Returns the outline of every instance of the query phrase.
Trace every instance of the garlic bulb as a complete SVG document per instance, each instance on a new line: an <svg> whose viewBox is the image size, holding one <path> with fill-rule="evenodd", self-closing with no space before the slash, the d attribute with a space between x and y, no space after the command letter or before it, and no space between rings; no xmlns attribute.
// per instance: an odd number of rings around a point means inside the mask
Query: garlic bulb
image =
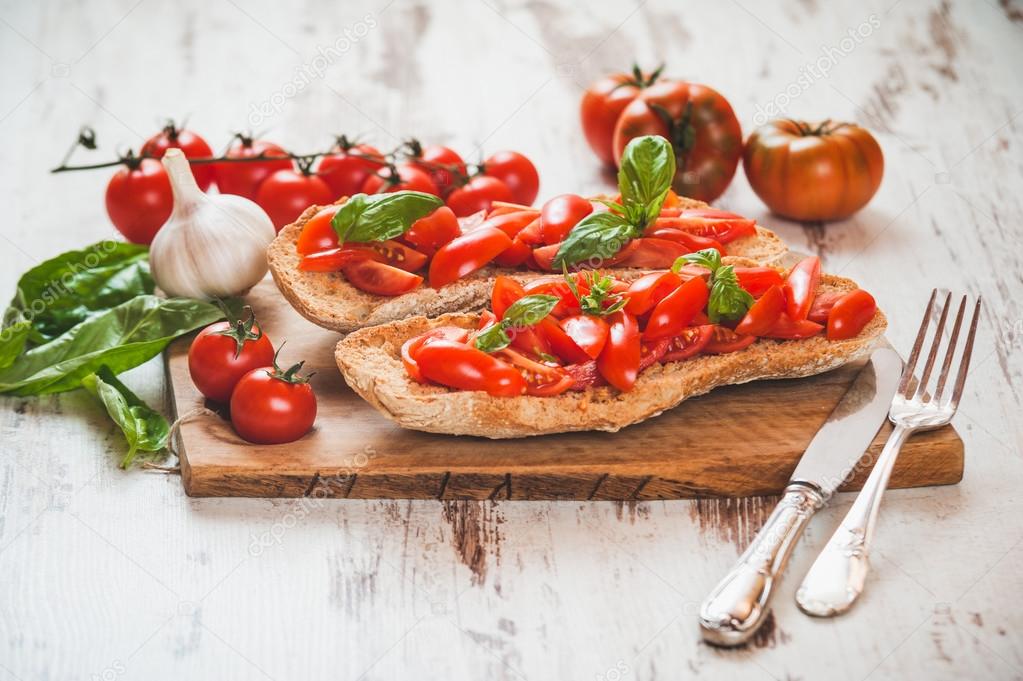
<svg viewBox="0 0 1023 681"><path fill-rule="evenodd" d="M275 236L275 230L269 217L256 203L240 196L228 194L205 194L197 185L188 162L180 149L167 149L162 161L172 185L174 199L173 210L168 222L161 227L151 245L149 258L152 275L157 285L169 295L197 298L227 297L244 293L261 280L267 272L266 250Z"/></svg>

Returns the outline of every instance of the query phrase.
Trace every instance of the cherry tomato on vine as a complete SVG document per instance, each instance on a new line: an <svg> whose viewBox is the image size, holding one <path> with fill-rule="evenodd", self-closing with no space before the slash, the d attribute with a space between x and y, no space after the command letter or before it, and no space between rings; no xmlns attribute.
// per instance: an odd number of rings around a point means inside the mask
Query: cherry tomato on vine
<svg viewBox="0 0 1023 681"><path fill-rule="evenodd" d="M265 210L278 232L285 226L295 221L303 211L312 205L321 204L329 204L333 202L333 194L328 185L318 176L290 169L276 171L261 183L256 198L256 203Z"/></svg>
<svg viewBox="0 0 1023 681"><path fill-rule="evenodd" d="M161 163L152 159L142 159L120 168L109 181L105 196L106 209L113 224L130 242L149 245L158 231L169 218L173 207L173 195L169 179Z"/></svg>
<svg viewBox="0 0 1023 681"><path fill-rule="evenodd" d="M483 174L496 178L505 183L510 191L514 202L523 205L532 205L538 193L539 185L539 177L535 166L526 156L514 151L502 151L494 154L485 160L483 166Z"/></svg>
<svg viewBox="0 0 1023 681"><path fill-rule="evenodd" d="M248 320L223 321L207 326L194 339L188 351L188 368L193 382L203 395L216 402L227 403L236 385L244 375L254 369L271 365L274 358L274 350L270 340L260 329L250 308L246 308L249 314Z"/></svg>
<svg viewBox="0 0 1023 681"><path fill-rule="evenodd" d="M593 204L581 196L574 194L563 194L548 200L541 209L541 228L542 240L547 244L559 243L564 240L575 225L586 216L593 212Z"/></svg>
<svg viewBox="0 0 1023 681"><path fill-rule="evenodd" d="M317 168L317 173L331 189L335 198L350 196L362 192L365 184L370 175L385 167L384 156L374 147L364 144L351 144L343 137L339 140L337 150L321 159Z"/></svg>
<svg viewBox="0 0 1023 681"><path fill-rule="evenodd" d="M440 196L439 190L430 175L419 167L409 163L403 163L396 166L386 166L368 176L361 191L367 194L390 193L405 190L422 192Z"/></svg>
<svg viewBox="0 0 1023 681"><path fill-rule="evenodd" d="M509 202L513 200L511 192L507 185L497 178L485 175L476 175L467 184L452 191L446 201L457 217L464 217L480 211L489 210L493 201L504 201Z"/></svg>
<svg viewBox="0 0 1023 681"><path fill-rule="evenodd" d="M270 159L266 161L254 161L219 163L214 164L214 173L218 190L222 193L239 195L255 201L259 186L265 179L278 170L286 170L292 168L292 163L286 151L276 144L265 140L255 140L250 137L240 134L236 136L225 154L226 157L244 159L264 156Z"/></svg>
<svg viewBox="0 0 1023 681"><path fill-rule="evenodd" d="M428 145L420 148L414 146L412 150L420 152L413 156L412 162L422 161L419 166L429 174L432 180L439 191L440 196L445 197L452 191L467 174L465 162L458 153L448 147L440 145Z"/></svg>
<svg viewBox="0 0 1023 681"><path fill-rule="evenodd" d="M192 131L178 128L172 120L161 131L147 140L141 149L141 153L158 159L162 158L168 148L180 148L188 159L214 157L212 149L204 139ZM206 191L215 179L215 164L197 164L190 167L200 190Z"/></svg>
<svg viewBox="0 0 1023 681"><path fill-rule="evenodd" d="M235 387L230 400L231 422L236 432L245 440L259 444L280 444L294 441L307 434L314 424L317 411L317 401L307 378L297 375L303 363L296 364L284 372L280 370L274 357L273 365L251 370L240 379Z"/></svg>

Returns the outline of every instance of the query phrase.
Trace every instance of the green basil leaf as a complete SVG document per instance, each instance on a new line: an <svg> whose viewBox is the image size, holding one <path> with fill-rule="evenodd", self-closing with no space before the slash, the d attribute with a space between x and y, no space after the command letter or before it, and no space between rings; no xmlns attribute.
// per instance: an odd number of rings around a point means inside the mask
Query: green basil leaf
<svg viewBox="0 0 1023 681"><path fill-rule="evenodd" d="M223 312L214 304L185 298L164 299L151 295L142 295L106 311L95 314L50 342L37 346L22 354L14 364L0 371L0 392L21 395L36 395L66 391L79 387L83 378L105 363L116 374L141 364L159 353L174 338L223 318Z"/></svg>
<svg viewBox="0 0 1023 681"><path fill-rule="evenodd" d="M392 193L371 195L357 194L344 203L333 218L332 223L341 243L348 242L361 242L384 241L398 237L405 233L415 221L430 214L444 203L441 199L434 195L412 191L401 191Z"/></svg>
<svg viewBox="0 0 1023 681"><path fill-rule="evenodd" d="M717 267L713 274L708 304L708 317L713 324L725 320L732 321L740 319L745 315L754 302L754 297L740 286L733 267L729 265Z"/></svg>
<svg viewBox="0 0 1023 681"><path fill-rule="evenodd" d="M22 352L32 330L31 322L23 321L12 325L0 331L0 370L5 369L13 364L13 363Z"/></svg>
<svg viewBox="0 0 1023 681"><path fill-rule="evenodd" d="M111 308L139 295L150 294L154 291L154 283L149 271L148 250L145 246L106 240L79 250L65 252L32 268L22 275L17 285L16 294L4 315L4 328L23 320L31 322L32 330L30 340L35 343L43 343L56 337L97 312Z"/></svg>
<svg viewBox="0 0 1023 681"><path fill-rule="evenodd" d="M108 366L100 365L96 372L82 378L82 385L102 402L109 416L122 431L128 444L128 449L120 464L121 468L128 468L138 451L149 452L159 452L167 446L170 429L168 421L160 414L151 408L120 381Z"/></svg>
<svg viewBox="0 0 1023 681"><path fill-rule="evenodd" d="M721 264L720 253L715 249L704 249L696 252L683 255L676 259L671 268L673 272L678 273L685 264L693 264L705 267L713 273L717 271Z"/></svg>
<svg viewBox="0 0 1023 681"><path fill-rule="evenodd" d="M523 328L532 326L540 322L549 315L560 300L557 296L535 294L525 296L517 300L508 307L500 323L506 328Z"/></svg>
<svg viewBox="0 0 1023 681"><path fill-rule="evenodd" d="M477 349L490 353L506 348L511 343L511 339L505 329L505 325L499 323L494 324L478 334L475 339L474 344Z"/></svg>
<svg viewBox="0 0 1023 681"><path fill-rule="evenodd" d="M628 208L630 205L642 207L644 214L643 226L658 216L676 173L676 159L671 143L663 137L650 135L635 138L628 144L623 153L618 175L618 182L623 204Z"/></svg>
<svg viewBox="0 0 1023 681"><path fill-rule="evenodd" d="M599 212L588 215L575 225L562 243L553 261L554 267L559 268L590 260L607 260L614 256L628 241L636 235L632 226L626 218L611 212ZM601 263L593 263L596 267Z"/></svg>

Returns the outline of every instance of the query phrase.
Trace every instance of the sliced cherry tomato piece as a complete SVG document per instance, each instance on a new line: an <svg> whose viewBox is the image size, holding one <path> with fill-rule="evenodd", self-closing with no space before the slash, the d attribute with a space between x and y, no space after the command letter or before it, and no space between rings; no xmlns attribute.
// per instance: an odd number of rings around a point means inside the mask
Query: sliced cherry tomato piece
<svg viewBox="0 0 1023 681"><path fill-rule="evenodd" d="M734 269L739 285L756 298L764 294L771 286L782 285L784 281L781 273L770 267L735 267Z"/></svg>
<svg viewBox="0 0 1023 681"><path fill-rule="evenodd" d="M483 310L480 314L480 319L477 328L479 330L483 330L496 323L498 320L495 314L489 310Z"/></svg>
<svg viewBox="0 0 1023 681"><path fill-rule="evenodd" d="M424 378L448 387L464 390L480 390L494 396L517 396L526 392L526 383L519 371L509 364L472 346L447 340L438 339L421 346L414 357Z"/></svg>
<svg viewBox="0 0 1023 681"><path fill-rule="evenodd" d="M508 328L507 332L511 340L511 346L518 349L533 355L551 355L551 347L548 342L546 335L539 331L537 326L530 326L528 327L518 327Z"/></svg>
<svg viewBox="0 0 1023 681"><path fill-rule="evenodd" d="M860 288L843 295L834 305L827 321L827 339L832 340L842 340L857 336L873 318L877 309L876 302L872 295Z"/></svg>
<svg viewBox="0 0 1023 681"><path fill-rule="evenodd" d="M710 354L724 354L737 351L746 348L758 339L754 336L747 336L739 335L725 326L713 325L711 337L703 348L703 352Z"/></svg>
<svg viewBox="0 0 1023 681"><path fill-rule="evenodd" d="M626 294L628 301L624 309L634 315L641 315L650 310L667 295L676 289L682 282L681 277L673 272L669 271L651 273L637 279L628 287Z"/></svg>
<svg viewBox="0 0 1023 681"><path fill-rule="evenodd" d="M824 331L824 326L805 319L792 319L787 313L783 312L775 323L763 336L765 337L779 339L801 339L811 337Z"/></svg>
<svg viewBox="0 0 1023 681"><path fill-rule="evenodd" d="M441 339L460 343L464 343L468 336L468 329L452 326L442 326L430 330L425 333L408 340L402 345L401 352L402 361L409 376L420 383L427 383L419 369L416 357L420 348L425 344L433 340Z"/></svg>
<svg viewBox="0 0 1023 681"><path fill-rule="evenodd" d="M334 272L339 271L346 265L358 259L373 259L373 254L366 249L338 248L334 248L307 255L302 258L299 264L300 271L319 272Z"/></svg>
<svg viewBox="0 0 1023 681"><path fill-rule="evenodd" d="M403 236L403 240L424 254L431 255L444 245L461 235L458 219L448 206L442 206L429 215L414 222L410 228Z"/></svg>
<svg viewBox="0 0 1023 681"><path fill-rule="evenodd" d="M819 258L815 256L810 256L797 263L790 271L785 281L784 287L786 295L786 311L789 317L795 320L806 320L819 284L821 268Z"/></svg>
<svg viewBox="0 0 1023 681"><path fill-rule="evenodd" d="M665 353L660 361L667 362L684 360L696 355L706 347L714 335L714 325L706 324L687 328L680 334L670 339Z"/></svg>
<svg viewBox="0 0 1023 681"><path fill-rule="evenodd" d="M506 349L497 353L517 369L525 382L526 388L526 394L536 396L551 396L560 394L568 390L574 382L573 377L562 367L545 363L538 362L514 350Z"/></svg>
<svg viewBox="0 0 1023 681"><path fill-rule="evenodd" d="M498 266L511 268L520 266L528 262L532 254L532 248L518 237L513 239L511 245L495 257L494 261Z"/></svg>
<svg viewBox="0 0 1023 681"><path fill-rule="evenodd" d="M845 294L835 291L827 291L816 295L810 309L807 318L812 321L826 326L830 314L835 304Z"/></svg>
<svg viewBox="0 0 1023 681"><path fill-rule="evenodd" d="M491 212L481 226L494 227L500 229L510 237L515 238L520 232L537 218L538 214L535 210L531 211L528 210L502 214L496 216Z"/></svg>
<svg viewBox="0 0 1023 681"><path fill-rule="evenodd" d="M524 210L532 210L538 213L538 210L530 206L513 202L494 200L492 204L491 210L488 217L505 213L517 212Z"/></svg>
<svg viewBox="0 0 1023 681"><path fill-rule="evenodd" d="M331 206L322 209L306 222L297 240L296 249L300 255L307 255L339 247L338 236L332 225L333 218L341 206Z"/></svg>
<svg viewBox="0 0 1023 681"><path fill-rule="evenodd" d="M542 234L541 230L542 226L541 219L537 217L519 232L515 237L520 239L525 243L531 246L536 246L542 242Z"/></svg>
<svg viewBox="0 0 1023 681"><path fill-rule="evenodd" d="M786 307L786 299L782 286L774 285L765 292L750 308L735 329L736 333L743 335L761 336L768 332L778 320Z"/></svg>
<svg viewBox="0 0 1023 681"><path fill-rule="evenodd" d="M495 280L491 297L491 308L498 319L503 318L505 312L510 305L526 295L524 288L515 280L510 277L504 276L498 276Z"/></svg>
<svg viewBox="0 0 1023 681"><path fill-rule="evenodd" d="M429 269L429 278L431 286L439 288L483 267L512 244L512 239L500 229L485 227L479 227L457 238L441 247L434 256Z"/></svg>
<svg viewBox="0 0 1023 681"><path fill-rule="evenodd" d="M573 194L563 194L548 200L541 209L541 232L543 242L547 244L557 244L564 240L575 225L586 216L593 212L593 204L583 197Z"/></svg>
<svg viewBox="0 0 1023 681"><path fill-rule="evenodd" d="M654 341L645 341L641 343L641 349L639 367L640 374L645 369L661 360L667 351L670 345L670 339L659 339Z"/></svg>
<svg viewBox="0 0 1023 681"><path fill-rule="evenodd" d="M564 362L571 363L585 362L590 358L562 328L553 317L548 316L535 327L547 342L550 352Z"/></svg>
<svg viewBox="0 0 1023 681"><path fill-rule="evenodd" d="M682 330L690 325L696 314L702 311L708 302L709 290L705 281L701 278L693 278L683 283L659 302L652 310L643 334L644 340L672 337L679 334Z"/></svg>
<svg viewBox="0 0 1023 681"><path fill-rule="evenodd" d="M346 244L345 248L367 248L375 254L372 258L379 262L411 272L419 270L426 264L428 257L424 254L395 240L380 242L370 242L363 244Z"/></svg>
<svg viewBox="0 0 1023 681"><path fill-rule="evenodd" d="M533 249L532 254L537 266L540 270L549 271L554 270L553 263L554 259L561 245L560 243L556 243Z"/></svg>
<svg viewBox="0 0 1023 681"><path fill-rule="evenodd" d="M633 387L638 376L640 356L640 332L635 317L621 310L608 316L609 330L608 340L596 362L601 375L612 385L621 391L627 392Z"/></svg>
<svg viewBox="0 0 1023 681"><path fill-rule="evenodd" d="M595 359L599 356L608 338L609 328L607 323L599 317L585 314L578 314L562 320L561 326L567 334L590 358Z"/></svg>
<svg viewBox="0 0 1023 681"><path fill-rule="evenodd" d="M597 362L592 360L582 362L568 365L564 367L565 371L573 378L573 383L570 389L574 391L582 391L592 387L606 385L606 381L597 367Z"/></svg>
<svg viewBox="0 0 1023 681"><path fill-rule="evenodd" d="M618 263L623 267L630 267L648 269L665 269L670 268L678 257L691 252L689 248L679 242L665 239L644 237L633 240L634 248L627 257Z"/></svg>
<svg viewBox="0 0 1023 681"><path fill-rule="evenodd" d="M679 217L658 219L659 226L677 228L700 236L712 238L723 244L731 242L743 237L756 235L756 224L754 220L745 218L737 214L713 209L688 209L680 212Z"/></svg>
<svg viewBox="0 0 1023 681"><path fill-rule="evenodd" d="M656 222L653 230L649 230L645 232L644 237L654 238L674 241L683 245L691 252L707 249L714 249L724 256L725 250L721 243L712 238L698 235L672 228L657 227Z"/></svg>
<svg viewBox="0 0 1023 681"><path fill-rule="evenodd" d="M529 294L538 294L555 296L560 299L551 313L554 317L563 318L580 312L579 302L563 277L546 277L528 282L523 289ZM589 292L589 287L585 282L576 277L576 287L580 294L586 296Z"/></svg>
<svg viewBox="0 0 1023 681"><path fill-rule="evenodd" d="M346 278L357 288L363 291L377 295L388 296L397 296L408 292L420 286L424 278L404 270L369 259L358 259L344 266L342 270Z"/></svg>

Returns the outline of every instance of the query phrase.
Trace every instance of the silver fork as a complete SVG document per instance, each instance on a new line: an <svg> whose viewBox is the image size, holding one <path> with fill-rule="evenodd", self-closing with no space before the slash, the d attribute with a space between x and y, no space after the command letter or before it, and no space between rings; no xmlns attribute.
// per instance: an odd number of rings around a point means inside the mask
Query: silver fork
<svg viewBox="0 0 1023 681"><path fill-rule="evenodd" d="M978 322L981 300L976 300L967 340L961 354L952 394L944 399L951 366L954 360L967 302L966 295L962 298L934 392L927 390L941 342L952 298L951 292L946 297L922 373L917 381L915 371L934 311L937 289L932 293L915 342L890 409L889 418L894 427L872 471L850 510L806 575L796 595L797 604L806 614L827 617L847 612L862 593L869 568L869 549L875 529L882 498L902 444L915 432L937 428L948 424L956 411L963 391Z"/></svg>

